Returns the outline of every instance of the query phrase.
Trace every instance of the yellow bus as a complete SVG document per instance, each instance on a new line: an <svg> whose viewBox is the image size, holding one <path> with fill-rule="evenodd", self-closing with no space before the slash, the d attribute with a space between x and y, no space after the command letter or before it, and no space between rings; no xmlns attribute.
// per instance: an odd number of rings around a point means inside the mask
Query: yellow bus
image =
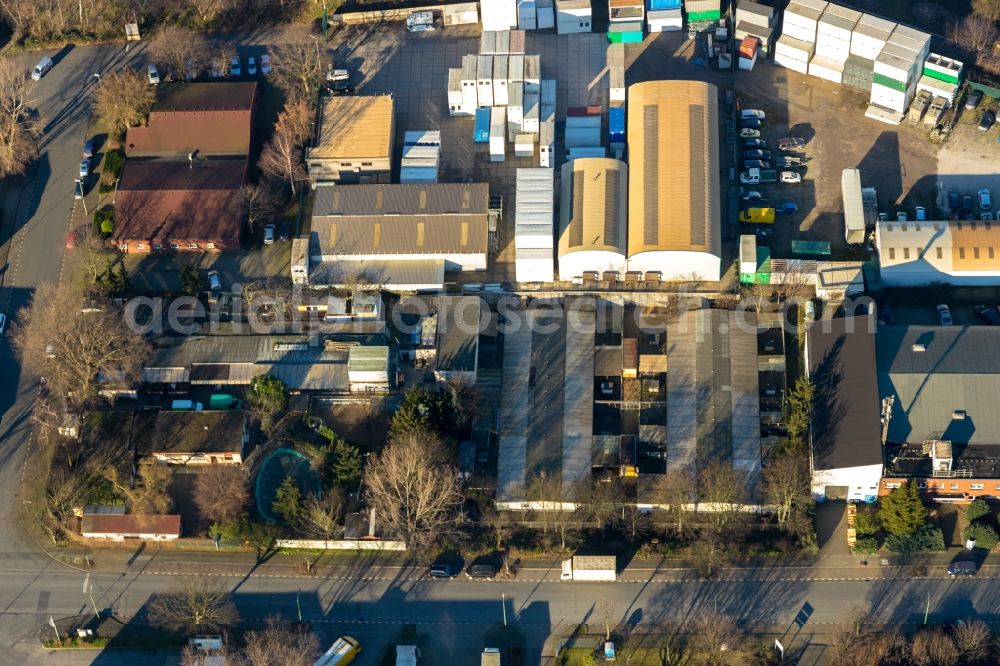
<svg viewBox="0 0 1000 666"><path fill-rule="evenodd" d="M360 643L355 639L349 636L342 636L335 641L331 646L314 664L314 666L343 666L353 661L356 656L360 653L361 649Z"/></svg>

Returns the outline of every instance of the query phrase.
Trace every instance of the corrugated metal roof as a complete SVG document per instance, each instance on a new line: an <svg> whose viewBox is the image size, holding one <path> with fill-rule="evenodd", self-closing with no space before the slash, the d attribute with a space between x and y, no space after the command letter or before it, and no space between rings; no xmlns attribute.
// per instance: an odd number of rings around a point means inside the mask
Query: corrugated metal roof
<svg viewBox="0 0 1000 666"><path fill-rule="evenodd" d="M316 145L307 150L307 159L342 159L354 161L365 158L380 159L391 158L394 127L394 103L391 95L364 96L347 95L324 97L319 119Z"/></svg>
<svg viewBox="0 0 1000 666"><path fill-rule="evenodd" d="M714 85L696 81L652 81L629 86L628 146L630 168L628 219L628 255L657 250L695 250L721 255L720 195L718 165L718 90Z"/></svg>
<svg viewBox="0 0 1000 666"><path fill-rule="evenodd" d="M563 164L561 183L562 191L559 236L559 256L578 251L605 251L624 254L626 246L626 193L628 166L619 160L604 158L579 158Z"/></svg>
<svg viewBox="0 0 1000 666"><path fill-rule="evenodd" d="M501 395L501 410L498 453L497 497L504 500L521 499L526 481L526 460L530 388L532 333L530 326L520 326L504 335L504 360L501 373L502 390ZM529 313L522 310L516 314L522 317Z"/></svg>
<svg viewBox="0 0 1000 666"><path fill-rule="evenodd" d="M437 369L446 372L474 372L477 367L479 329L482 322L483 312L483 302L475 296L438 297L437 357L436 364Z"/></svg>
<svg viewBox="0 0 1000 666"><path fill-rule="evenodd" d="M362 261L346 261L342 260L319 262L311 266L309 276L310 284L314 286L356 286L359 282L382 287L390 290L427 289L441 289L444 285L444 260L439 259L427 260L413 260L387 261L366 260Z"/></svg>
<svg viewBox="0 0 1000 666"><path fill-rule="evenodd" d="M548 239L548 248L553 245L554 217L554 170L547 168L520 168L516 170L515 193L515 237L539 237Z"/></svg>
<svg viewBox="0 0 1000 666"><path fill-rule="evenodd" d="M322 186L317 188L313 212L312 231L318 241L321 256L461 254L485 253L487 249L489 192L487 184L394 184L390 185L374 185Z"/></svg>
<svg viewBox="0 0 1000 666"><path fill-rule="evenodd" d="M351 347L349 352L348 369L349 372L360 372L385 371L388 364L389 348L386 346L366 346L356 345Z"/></svg>
<svg viewBox="0 0 1000 666"><path fill-rule="evenodd" d="M243 449L244 415L241 411L174 412L136 412L133 420L132 439L141 455L150 455L159 453L176 454L199 453L238 453Z"/></svg>
<svg viewBox="0 0 1000 666"><path fill-rule="evenodd" d="M583 488L590 488L593 424L593 399L594 338L595 312L572 307L567 303L565 338L565 364L563 389L561 471L563 493L566 498L571 498Z"/></svg>
<svg viewBox="0 0 1000 666"><path fill-rule="evenodd" d="M83 515L81 522L81 532L85 537L89 535L166 535L179 537L181 533L181 526L180 515L148 515L134 514L120 515L98 514Z"/></svg>

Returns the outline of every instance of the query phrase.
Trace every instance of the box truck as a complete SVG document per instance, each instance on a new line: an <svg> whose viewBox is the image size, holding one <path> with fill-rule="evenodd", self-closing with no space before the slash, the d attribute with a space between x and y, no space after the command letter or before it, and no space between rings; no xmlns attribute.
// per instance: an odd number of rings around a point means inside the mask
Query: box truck
<svg viewBox="0 0 1000 666"><path fill-rule="evenodd" d="M616 556L600 556L592 555L590 556L575 556L562 562L561 580L568 581L591 581L612 582L616 580Z"/></svg>

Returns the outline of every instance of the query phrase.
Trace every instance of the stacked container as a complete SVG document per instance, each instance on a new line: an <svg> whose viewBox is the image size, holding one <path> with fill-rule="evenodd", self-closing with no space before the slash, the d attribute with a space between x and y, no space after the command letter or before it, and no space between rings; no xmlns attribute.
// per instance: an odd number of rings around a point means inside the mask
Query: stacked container
<svg viewBox="0 0 1000 666"><path fill-rule="evenodd" d="M497 53L497 37L498 31L492 30L485 30L481 33L479 55L493 55Z"/></svg>
<svg viewBox="0 0 1000 666"><path fill-rule="evenodd" d="M772 38L777 17L777 13L773 8L748 0L741 1L736 10L736 22L734 35L737 40L741 40L747 36L753 36L759 39L762 53L769 55L774 46Z"/></svg>
<svg viewBox="0 0 1000 666"><path fill-rule="evenodd" d="M867 14L863 14L852 32L851 40L850 53L845 63L842 83L849 87L870 93L874 67L874 61L882 50L895 27L895 23Z"/></svg>
<svg viewBox="0 0 1000 666"><path fill-rule="evenodd" d="M853 30L862 16L860 12L830 3L818 21L814 57L810 62L808 74L840 84L843 78L844 65L850 53L850 47Z"/></svg>
<svg viewBox="0 0 1000 666"><path fill-rule="evenodd" d="M609 110L609 145L611 149L617 156L624 153L625 145L625 107L611 107Z"/></svg>
<svg viewBox="0 0 1000 666"><path fill-rule="evenodd" d="M478 60L475 55L470 54L463 56L461 72L462 100L462 105L465 110L474 110L478 107L477 72Z"/></svg>
<svg viewBox="0 0 1000 666"><path fill-rule="evenodd" d="M523 82L518 82L522 84L513 86L508 88L509 96L507 107L507 116L509 121L519 123L523 122L524 96Z"/></svg>
<svg viewBox="0 0 1000 666"><path fill-rule="evenodd" d="M741 42L739 48L739 69L747 71L751 71L756 63L758 55L760 42L758 38L751 36L745 36Z"/></svg>
<svg viewBox="0 0 1000 666"><path fill-rule="evenodd" d="M647 10L646 15L648 32L652 33L659 32L678 31L683 28L682 0L647 0Z"/></svg>
<svg viewBox="0 0 1000 666"><path fill-rule="evenodd" d="M596 106L588 107L571 107L567 109L566 126L564 141L565 148L569 152L576 148L598 148L602 146L601 131L602 122L601 107Z"/></svg>
<svg viewBox="0 0 1000 666"><path fill-rule="evenodd" d="M535 134L525 133L517 133L514 138L514 153L515 157L533 157L534 153L534 144Z"/></svg>
<svg viewBox="0 0 1000 666"><path fill-rule="evenodd" d="M476 109L475 113L474 130L474 143L488 144L490 140L491 114L491 109L486 107L481 107Z"/></svg>
<svg viewBox="0 0 1000 666"><path fill-rule="evenodd" d="M400 178L400 183L437 183L438 175L441 141L439 131L412 131L405 133L401 163Z"/></svg>
<svg viewBox="0 0 1000 666"><path fill-rule="evenodd" d="M720 0L685 0L684 7L688 24L688 34L692 37L702 30L709 28L713 24L720 20L721 12L721 5Z"/></svg>
<svg viewBox="0 0 1000 666"><path fill-rule="evenodd" d="M540 97L539 93L531 93L525 92L522 123L522 132L536 134L540 132Z"/></svg>
<svg viewBox="0 0 1000 666"><path fill-rule="evenodd" d="M479 23L478 2L472 2L455 5L446 5L442 12L443 16L443 22L444 26L471 24Z"/></svg>
<svg viewBox="0 0 1000 666"><path fill-rule="evenodd" d="M554 0L555 6L556 29L559 34L586 33L591 32L592 10L590 0Z"/></svg>
<svg viewBox="0 0 1000 666"><path fill-rule="evenodd" d="M493 56L489 55L479 55L477 61L477 86L478 106L485 107L490 107L494 105L493 94Z"/></svg>
<svg viewBox="0 0 1000 666"><path fill-rule="evenodd" d="M540 92L541 72L540 59L540 55L524 55L523 77L525 94Z"/></svg>
<svg viewBox="0 0 1000 666"><path fill-rule="evenodd" d="M490 160L494 162L501 162L505 160L506 128L506 116L504 107L492 107L490 110L490 121L489 138Z"/></svg>
<svg viewBox="0 0 1000 666"><path fill-rule="evenodd" d="M515 183L515 277L517 282L552 282L554 278L554 174L550 168L521 168L516 170Z"/></svg>
<svg viewBox="0 0 1000 666"><path fill-rule="evenodd" d="M556 108L556 80L548 79L541 82L539 122L539 140L541 167L554 167L555 114Z"/></svg>
<svg viewBox="0 0 1000 666"><path fill-rule="evenodd" d="M517 0L518 27L524 30L534 30L538 28L537 21L537 12L535 0Z"/></svg>
<svg viewBox="0 0 1000 666"><path fill-rule="evenodd" d="M509 55L496 55L493 57L492 82L493 105L500 106L504 106L508 104L508 67Z"/></svg>
<svg viewBox="0 0 1000 666"><path fill-rule="evenodd" d="M474 113L476 106L474 98L472 104L468 106L465 105L464 92L462 76L463 72L462 68L449 68L448 73L448 100L449 112L450 116L471 115Z"/></svg>
<svg viewBox="0 0 1000 666"><path fill-rule="evenodd" d="M964 65L959 61L936 54L930 53L924 64L921 76L917 84L917 91L927 91L933 96L940 96L946 98L950 104L954 102L960 82Z"/></svg>
<svg viewBox="0 0 1000 666"><path fill-rule="evenodd" d="M512 29L517 27L517 13L516 0L480 0L481 19L483 30L491 30L495 31Z"/></svg>
<svg viewBox="0 0 1000 666"><path fill-rule="evenodd" d="M609 22L608 40L613 43L637 43L642 41L644 32L644 16L645 0L608 0Z"/></svg>
<svg viewBox="0 0 1000 666"><path fill-rule="evenodd" d="M626 97L625 80L625 52L623 44L613 44L608 45L607 52L607 64L609 75L609 98L611 106L618 105L624 105Z"/></svg>
<svg viewBox="0 0 1000 666"><path fill-rule="evenodd" d="M774 52L774 63L803 74L807 74L809 61L813 59L815 47L814 43L805 41L782 35L776 44Z"/></svg>
<svg viewBox="0 0 1000 666"><path fill-rule="evenodd" d="M890 41L875 60L870 102L874 106L900 114L905 113L915 90L915 75L919 65L922 65L922 59L918 60L917 54Z"/></svg>
<svg viewBox="0 0 1000 666"><path fill-rule="evenodd" d="M523 55L525 52L525 44L526 38L524 30L511 30L509 38L509 54L514 55Z"/></svg>
<svg viewBox="0 0 1000 666"><path fill-rule="evenodd" d="M555 28L555 13L553 4L553 0L536 0L537 26L539 30Z"/></svg>

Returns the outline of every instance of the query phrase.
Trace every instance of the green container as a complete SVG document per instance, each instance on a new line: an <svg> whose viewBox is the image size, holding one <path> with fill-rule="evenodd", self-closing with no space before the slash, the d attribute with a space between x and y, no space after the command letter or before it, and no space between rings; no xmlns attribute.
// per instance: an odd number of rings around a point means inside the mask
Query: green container
<svg viewBox="0 0 1000 666"><path fill-rule="evenodd" d="M923 70L923 75L942 81L955 84L960 83L960 78L947 73L925 67Z"/></svg>
<svg viewBox="0 0 1000 666"><path fill-rule="evenodd" d="M831 257L831 243L826 241L797 241L793 240L791 244L791 251L794 256Z"/></svg>
<svg viewBox="0 0 1000 666"><path fill-rule="evenodd" d="M609 43L641 43L643 40L643 32L639 31L635 32L626 32L608 33L608 37Z"/></svg>
<svg viewBox="0 0 1000 666"><path fill-rule="evenodd" d="M211 394L209 402L209 409L214 410L219 410L236 409L240 408L240 403L239 399L232 395L228 394Z"/></svg>
<svg viewBox="0 0 1000 666"><path fill-rule="evenodd" d="M687 19L689 22L716 21L721 17L721 11L714 11L694 12L687 13Z"/></svg>
<svg viewBox="0 0 1000 666"><path fill-rule="evenodd" d="M874 84L878 84L888 88L894 89L901 92L906 92L907 87L905 82L901 82L887 76L874 72L873 74L872 81Z"/></svg>

